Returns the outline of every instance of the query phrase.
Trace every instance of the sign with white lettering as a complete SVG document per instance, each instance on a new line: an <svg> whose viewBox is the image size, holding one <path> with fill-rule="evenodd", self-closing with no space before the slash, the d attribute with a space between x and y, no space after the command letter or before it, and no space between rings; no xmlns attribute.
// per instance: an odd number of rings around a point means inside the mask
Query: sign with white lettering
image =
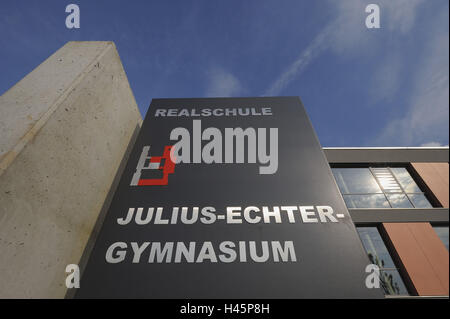
<svg viewBox="0 0 450 319"><path fill-rule="evenodd" d="M76 298L100 297L177 298L372 298L383 296L379 290L365 287L366 267L369 263L320 145L302 104L297 97L261 98L157 99L152 102L84 271Z"/></svg>

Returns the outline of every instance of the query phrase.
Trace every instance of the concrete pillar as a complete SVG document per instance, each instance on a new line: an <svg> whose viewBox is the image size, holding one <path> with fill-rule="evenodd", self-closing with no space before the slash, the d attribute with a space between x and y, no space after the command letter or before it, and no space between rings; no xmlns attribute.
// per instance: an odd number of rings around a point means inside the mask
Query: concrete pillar
<svg viewBox="0 0 450 319"><path fill-rule="evenodd" d="M63 298L66 293L65 281L67 264L78 264L101 212L106 210L111 187L120 168L122 159L133 142L142 120L114 43L110 42L69 42L50 57L3 95L0 99L0 298Z"/></svg>

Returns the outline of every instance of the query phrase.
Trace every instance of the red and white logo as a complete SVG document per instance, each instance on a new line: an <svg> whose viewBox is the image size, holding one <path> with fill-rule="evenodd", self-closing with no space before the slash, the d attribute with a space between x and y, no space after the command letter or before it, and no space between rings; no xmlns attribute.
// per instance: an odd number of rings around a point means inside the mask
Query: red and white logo
<svg viewBox="0 0 450 319"><path fill-rule="evenodd" d="M133 175L132 180L129 186L136 186L159 185L168 185L168 175L174 173L175 163L172 161L171 156L172 146L165 146L164 151L162 156L150 156L150 146L144 146L137 166L136 171ZM162 178L141 178L142 170L162 170L163 175Z"/></svg>

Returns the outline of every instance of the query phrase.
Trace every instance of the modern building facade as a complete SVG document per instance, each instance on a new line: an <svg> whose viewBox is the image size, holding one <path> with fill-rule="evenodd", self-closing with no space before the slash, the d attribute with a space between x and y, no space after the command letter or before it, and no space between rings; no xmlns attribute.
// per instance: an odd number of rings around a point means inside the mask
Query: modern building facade
<svg viewBox="0 0 450 319"><path fill-rule="evenodd" d="M448 297L449 293L449 152L449 148L320 148L306 114L299 116L293 112L302 122L291 123L287 115L278 119L267 114L264 126L260 119L264 114L255 112L255 125L280 128L280 143L283 147L278 174L259 176L256 165L227 167L217 174L205 164L171 168L166 175L174 193L158 193L161 207L173 201L172 195L190 191L189 195L174 205L196 205L211 198L201 194L199 186L207 193L219 177L224 186L215 193L218 207L225 209L232 205L317 205L333 205L342 217L335 223L305 223L298 211L294 223L285 219L279 224L275 210L268 212L268 222L223 225L218 221L211 226L173 223L175 237L182 233L210 242L225 232L227 241L254 241L264 228L267 241L298 239L303 264L268 262L257 269L254 264L233 263L211 268L208 262L196 266L208 273L217 286L226 286L228 280L216 281L218 270L242 276L242 271L264 270L255 279L264 278L269 284L258 282L272 299L270 280L278 282L279 297L287 286L291 289L289 298L298 298L298 291L308 298L314 289L315 297L327 297L332 284L323 279L321 288L314 287L307 274L299 274L306 263L310 273L319 268L330 278L336 278L332 265L337 261L346 277L334 282L333 298L345 295L342 286L352 281L364 286L363 279L353 277L355 268L364 276L363 266L369 263L379 266L382 290L387 298L434 297ZM134 187L131 177L136 170L137 160L144 149L132 150L136 144L148 145L147 137L161 134L151 142L156 155L161 155L169 134L168 127L185 124L183 114L174 125L170 111L168 118L155 126L141 127L142 121L115 46L110 42L70 42L54 54L0 98L0 131L6 132L0 136L0 275L0 298L56 298L73 297L74 291L65 287L67 264L78 264L83 271L101 231L118 188L124 195ZM252 119L245 117L228 121L222 119L223 111L215 120L219 127L235 126L248 127ZM221 101L219 107L231 107L251 105L261 97L236 101ZM124 204L119 213L126 213L129 207L146 207L146 188L140 190L143 200ZM155 267L158 276L170 268L175 275L181 271L172 264ZM200 111L213 101L184 101ZM335 238L344 239L347 249L345 254L336 253L340 243L330 242ZM230 292L237 294L243 290L241 281L235 279L235 283ZM299 290L287 274L296 275L305 288ZM108 233L116 242L126 238L121 231ZM276 97L269 106L282 102L292 106L291 100ZM302 123L303 136L311 137L300 141L296 123ZM154 237L164 240L168 230L155 227L160 233ZM238 188L251 179L253 184L242 192ZM104 273L105 264L97 263L96 271ZM137 229L146 227L140 225L127 231L132 237ZM318 247L328 249L325 254L314 254ZM144 272L152 266L139 264L139 270ZM98 259L104 263L105 255L103 249ZM304 168L296 169L298 161L303 161ZM303 180L309 188L300 192ZM157 156L159 164L169 157ZM177 278L171 283L176 286L183 278ZM122 227L110 222L106 227ZM249 239L245 237L252 232L257 235ZM276 191L278 198L268 199ZM203 119L206 127L210 114ZM344 255L350 257L345 260L338 260ZM208 282L203 291L210 291ZM121 176L126 176L120 188ZM125 268L131 273L137 268ZM323 182L317 182L319 174Z"/></svg>
<svg viewBox="0 0 450 319"><path fill-rule="evenodd" d="M448 253L449 233L448 225L449 213L449 180L448 147L438 148L386 148L323 148L336 181L371 262L380 266L383 289L387 297L403 296L449 296L449 257Z"/></svg>

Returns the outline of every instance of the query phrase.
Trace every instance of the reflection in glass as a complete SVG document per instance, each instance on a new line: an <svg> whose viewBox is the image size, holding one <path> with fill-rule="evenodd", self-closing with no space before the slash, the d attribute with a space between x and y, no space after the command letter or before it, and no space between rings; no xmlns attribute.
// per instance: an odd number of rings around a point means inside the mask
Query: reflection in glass
<svg viewBox="0 0 450 319"><path fill-rule="evenodd" d="M448 250L449 250L449 227L447 226L433 226L433 227L437 234Z"/></svg>
<svg viewBox="0 0 450 319"><path fill-rule="evenodd" d="M377 193L381 193L381 190L372 174L368 168L334 168L333 171L336 181L340 189L342 194L356 194Z"/></svg>
<svg viewBox="0 0 450 319"><path fill-rule="evenodd" d="M405 167L372 167L368 168L333 168L332 171L341 193L343 196L348 208L432 208L432 205L413 179Z"/></svg>
<svg viewBox="0 0 450 319"><path fill-rule="evenodd" d="M388 168L373 168L372 171L379 184L380 184L384 192L388 193L391 192L395 193L402 192L401 188L399 184L394 177L391 172Z"/></svg>
<svg viewBox="0 0 450 319"><path fill-rule="evenodd" d="M380 273L381 281L381 285L386 295L409 295L408 291L405 286L403 281L397 269L393 269L391 270L381 270Z"/></svg>
<svg viewBox="0 0 450 319"><path fill-rule="evenodd" d="M405 167L397 167L395 168L391 168L391 172L392 171L402 187L406 193L421 193L421 191Z"/></svg>
<svg viewBox="0 0 450 319"><path fill-rule="evenodd" d="M411 201L416 208L432 208L432 206L424 194L408 194L408 196Z"/></svg>
<svg viewBox="0 0 450 319"><path fill-rule="evenodd" d="M368 255L370 262L378 266L380 270L380 277L381 285L386 295L409 295L405 285L385 245L383 240L376 227L356 227L363 245Z"/></svg>
<svg viewBox="0 0 450 319"><path fill-rule="evenodd" d="M348 208L391 208L384 194L371 194L369 195L343 195L346 204Z"/></svg>
<svg viewBox="0 0 450 319"><path fill-rule="evenodd" d="M388 194L387 197L393 209L394 208L413 208L413 206L405 194Z"/></svg>
<svg viewBox="0 0 450 319"><path fill-rule="evenodd" d="M396 268L396 267L387 249L381 236L378 231L377 227L371 226L373 227L357 227L358 232L364 247L367 253L370 254L370 258L372 263L377 265L381 268Z"/></svg>

